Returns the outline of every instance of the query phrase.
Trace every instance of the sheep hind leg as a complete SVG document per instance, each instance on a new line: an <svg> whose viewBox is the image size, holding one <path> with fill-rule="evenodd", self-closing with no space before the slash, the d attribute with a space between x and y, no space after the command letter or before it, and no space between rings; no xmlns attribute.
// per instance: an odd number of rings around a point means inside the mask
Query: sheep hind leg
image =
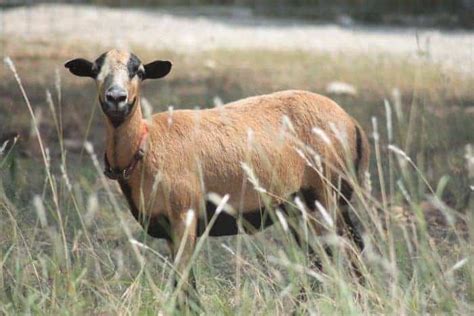
<svg viewBox="0 0 474 316"><path fill-rule="evenodd" d="M319 271L323 271L323 267L321 259L317 252L311 244L306 240L306 236L302 236L301 232L294 227L289 226L290 231L297 244L299 248L306 252L307 256L310 261L310 267L315 268ZM329 258L332 258L332 251L330 247L324 245L323 247L324 251Z"/></svg>
<svg viewBox="0 0 474 316"><path fill-rule="evenodd" d="M175 270L174 275L174 282L175 292L177 289L177 302L176 306L178 310L183 312L188 311L198 313L202 312L203 308L200 301L197 289L195 275L191 266L192 262L191 261L195 246L197 229L197 221L196 216L192 217L185 216L185 218L176 219L173 223L173 230L172 239L169 243L169 246L172 253Z"/></svg>
<svg viewBox="0 0 474 316"><path fill-rule="evenodd" d="M308 242L303 234L294 226L290 225L290 231L300 249L305 252L309 263L309 267L318 271L323 271L323 266L322 261L320 256ZM296 304L292 313L292 315L297 315L308 312L300 310L304 307L304 303L308 302L308 289L310 293L319 292L321 291L321 283L317 280L311 280L309 284L309 289L301 284L301 286L298 293L296 297ZM332 255L330 247L324 247L324 249L328 255L328 257Z"/></svg>
<svg viewBox="0 0 474 316"><path fill-rule="evenodd" d="M315 220L316 202L317 201L326 207L327 205L327 199L323 199L318 196L315 190L311 189L303 189L296 195L303 201L310 216L308 216L308 223L304 224L313 231L308 231L308 235L302 233L297 225L290 225L290 230L297 244L306 253L309 262L310 268L321 272L324 270L321 258L321 252L314 248L321 248L307 240L315 235L319 236L324 233L325 229L322 225ZM308 300L308 294L305 287L301 287L297 297L297 308L302 306L299 305ZM310 288L311 292L316 292L320 291L321 285L319 281L313 280L310 284ZM332 259L332 251L330 247L326 245L320 245L328 257ZM293 314L299 314L295 310ZM296 210L297 212L301 212L301 210Z"/></svg>
<svg viewBox="0 0 474 316"><path fill-rule="evenodd" d="M346 227L348 233L350 238L354 243L357 247L360 252L364 249L364 243L358 226L351 216L351 210L349 206L349 201L351 200L353 193L353 189L346 181L342 181L341 185L339 202L340 214L341 218L339 219L339 223L343 222ZM339 233L342 235L343 228L338 224Z"/></svg>
<svg viewBox="0 0 474 316"><path fill-rule="evenodd" d="M365 245L361 233L361 226L351 214L352 210L349 205L349 201L351 200L353 193L352 187L346 182L342 181L341 185L339 203L339 215L337 221L338 234L342 236L346 234L356 247L357 253L353 252L349 254L351 263L352 271L359 282L364 283L364 279L359 267L359 263L357 259L358 253L360 253L364 250Z"/></svg>
<svg viewBox="0 0 474 316"><path fill-rule="evenodd" d="M308 188L310 189L302 189L298 195L301 198L305 205L309 214L308 219L308 223L304 223L312 230L309 236L303 236L294 226L290 229L297 243L300 248L307 251L308 256L311 261L311 267L316 268L321 271L323 270L322 262L315 249L314 248L315 244L306 239L312 236L321 236L326 232L326 228L320 223L319 218L316 213L316 202L319 202L322 206L327 208L328 204L328 200L323 196L318 195L314 189ZM332 249L326 245L321 245L323 249L330 259L332 256Z"/></svg>

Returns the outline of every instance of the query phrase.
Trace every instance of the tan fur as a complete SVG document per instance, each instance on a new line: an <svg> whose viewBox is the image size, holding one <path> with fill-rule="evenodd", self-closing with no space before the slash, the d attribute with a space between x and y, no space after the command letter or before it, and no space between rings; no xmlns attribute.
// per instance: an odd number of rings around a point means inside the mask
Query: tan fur
<svg viewBox="0 0 474 316"><path fill-rule="evenodd" d="M297 138L334 165L339 166L335 156L344 160L345 152L330 126L330 121L340 127L345 128L352 157L356 157L355 122L335 103L329 99L313 93L302 91L284 91L272 94L244 99L218 108L197 111L185 110L173 112L170 121L169 113L160 113L153 116L151 122L142 122L140 108L136 107L134 114L116 130L109 129L109 139L120 140L114 147L118 155L118 167L125 167L137 148L142 128L139 124L147 124L150 133L148 151L145 159L139 168L143 173L137 170L130 180L135 204L140 205L140 193L142 189L145 201L150 200L151 189L156 175L160 174L162 178L159 195L163 200L157 199L153 207L140 209L151 216L162 214L173 217L178 213L191 208L198 210L206 192L214 192L221 195L230 194L230 205L243 212L253 211L262 206L258 193L254 191L241 166L241 162L245 162L252 167L262 187L271 191L272 195L285 198L303 188L312 188L323 193L322 181L314 169L308 166L295 149L302 147L290 137L282 135L283 125L283 116L287 116L296 130ZM311 132L313 127L318 127L330 137L336 154L318 136ZM368 157L368 148L365 136L362 132L364 154L361 163L362 168L366 169ZM252 130L253 143L249 144L248 130ZM108 151L112 152L110 141Z"/></svg>

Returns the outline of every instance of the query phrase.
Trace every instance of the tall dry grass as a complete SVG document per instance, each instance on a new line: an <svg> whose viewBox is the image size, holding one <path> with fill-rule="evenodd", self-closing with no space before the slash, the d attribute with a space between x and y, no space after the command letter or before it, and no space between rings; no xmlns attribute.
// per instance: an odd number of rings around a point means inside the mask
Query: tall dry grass
<svg viewBox="0 0 474 316"><path fill-rule="evenodd" d="M294 311L304 314L472 314L474 310L473 225L471 207L467 211L455 210L442 199L448 179L444 176L433 180L407 151L413 139L414 111L407 113L399 110L403 100L395 96L382 102L384 115L371 117L371 126L366 128L371 137L374 162L370 172L361 184L350 167L341 174L355 186L355 197L350 206L363 229L366 249L360 254L347 236L337 236L334 225L336 204L327 209L316 207L328 232L325 236L316 236L305 218L311 215L299 200L289 201L295 212L304 214L300 220L292 220L275 211L276 226L263 233L226 238L210 239L205 233L199 241L190 266L195 270L204 314L288 314ZM164 244L147 237L133 221L114 184L105 179L94 146L86 141L84 146L88 168L83 174L74 171L82 166L68 164L68 152L64 147L61 82L58 75L54 91L47 94L48 106L60 144L60 159L52 159L36 119L34 106L30 101L12 61L6 58L6 65L20 88L25 108L29 112L41 159L28 181L38 183L30 200L23 200L6 193L0 178L0 211L2 215L0 243L0 312L6 314L173 314L178 290L172 285L173 265ZM317 251L324 267L322 271L314 268L305 254L307 249L300 249L289 232L289 224L299 229L309 246ZM302 143L298 149L309 165L319 169L318 156ZM0 168L6 168L11 159L11 151L1 144ZM259 183L250 166L242 165L255 187ZM362 277L354 275L352 264L355 260ZM332 249L333 257L329 258L323 250L326 244ZM264 200L269 188L259 188ZM220 208L224 208L226 196L220 198ZM301 301L301 287L308 298ZM472 163L472 151L466 157ZM316 131L314 137L325 137Z"/></svg>

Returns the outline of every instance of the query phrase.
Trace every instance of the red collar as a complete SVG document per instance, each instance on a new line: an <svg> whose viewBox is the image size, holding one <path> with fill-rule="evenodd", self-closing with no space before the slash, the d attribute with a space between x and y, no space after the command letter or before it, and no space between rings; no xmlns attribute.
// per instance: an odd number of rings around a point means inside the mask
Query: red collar
<svg viewBox="0 0 474 316"><path fill-rule="evenodd" d="M112 180L116 180L121 181L128 180L131 174L137 165L139 161L143 159L145 152L146 143L148 136L148 129L145 123L144 128L138 148L131 160L129 164L124 169L114 168L111 167L105 152L104 157L104 162L105 166L104 175Z"/></svg>

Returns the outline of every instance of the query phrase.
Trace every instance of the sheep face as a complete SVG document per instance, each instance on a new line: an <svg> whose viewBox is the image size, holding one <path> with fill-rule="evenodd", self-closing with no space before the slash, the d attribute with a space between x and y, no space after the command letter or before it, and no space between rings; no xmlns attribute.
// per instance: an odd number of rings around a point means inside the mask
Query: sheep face
<svg viewBox="0 0 474 316"><path fill-rule="evenodd" d="M142 64L138 57L131 53L115 50L111 50L101 55L93 62L81 58L68 61L65 65L73 74L83 77L90 77L95 79L97 85L99 102L104 113L108 118L114 127L118 127L122 123L134 112L136 103L140 96L140 85L142 80L162 78L167 75L171 69L171 62L158 60L145 65Z"/></svg>

